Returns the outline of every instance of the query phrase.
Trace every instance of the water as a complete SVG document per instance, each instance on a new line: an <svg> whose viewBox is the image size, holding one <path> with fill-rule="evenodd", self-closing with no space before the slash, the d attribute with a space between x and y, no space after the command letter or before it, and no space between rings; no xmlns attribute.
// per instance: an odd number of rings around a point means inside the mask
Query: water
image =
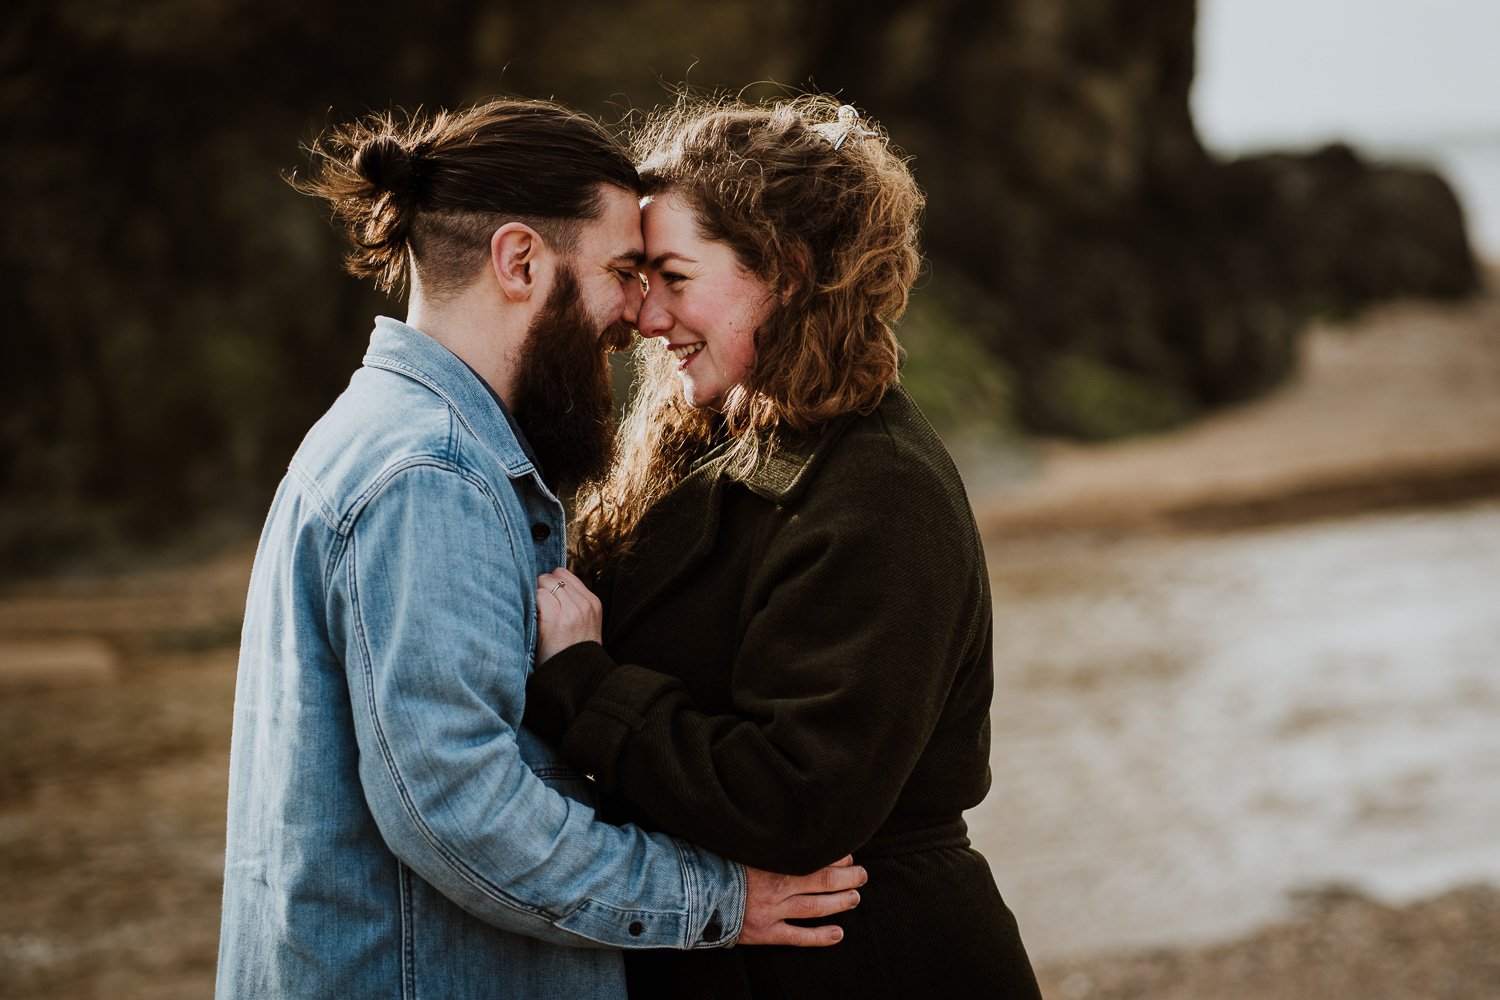
<svg viewBox="0 0 1500 1000"><path fill-rule="evenodd" d="M1041 541L990 547L997 619L992 792L970 818L975 843L985 852L1037 958L1045 960L1100 951L1227 939L1289 914L1297 893L1339 883L1399 902L1500 875L1500 502L1436 513L1383 515L1210 537L1158 537L1103 543Z"/></svg>

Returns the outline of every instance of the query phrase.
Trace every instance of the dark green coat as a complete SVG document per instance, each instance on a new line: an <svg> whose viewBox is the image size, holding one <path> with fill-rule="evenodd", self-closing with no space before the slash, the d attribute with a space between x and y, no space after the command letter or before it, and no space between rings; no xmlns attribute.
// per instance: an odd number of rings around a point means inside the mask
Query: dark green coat
<svg viewBox="0 0 1500 1000"><path fill-rule="evenodd" d="M579 643L539 667L529 684L527 723L561 748L564 757L627 803L613 817L664 830L747 864L781 872L807 872L852 852L872 873L844 942L814 961L822 969L879 946L883 970L866 995L895 981L896 941L877 941L882 914L903 924L922 911L930 931L938 913L959 913L983 949L998 935L1031 989L1002 995L1035 996L1028 965L981 857L968 849L961 812L981 802L988 788L989 708L992 691L991 604L983 550L962 483L943 445L907 394L896 387L871 415L843 417L801 449L785 451L741 481L726 475L722 459L708 459L646 514L633 549L599 582L606 613L603 646ZM741 948L704 961L692 954L669 958L721 979L747 956L799 950ZM894 869L882 886L881 858L923 868L909 887ZM973 971L994 975L994 961Z"/></svg>

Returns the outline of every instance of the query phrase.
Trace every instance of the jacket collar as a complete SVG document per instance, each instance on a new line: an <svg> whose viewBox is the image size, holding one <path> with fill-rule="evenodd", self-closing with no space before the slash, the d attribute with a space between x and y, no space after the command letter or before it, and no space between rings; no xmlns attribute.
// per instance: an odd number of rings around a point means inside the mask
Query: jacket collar
<svg viewBox="0 0 1500 1000"><path fill-rule="evenodd" d="M852 413L841 416L798 443L777 449L742 477L728 474L724 454L711 454L651 509L636 530L648 534L654 529L670 529L674 544L646 540L624 558L630 560L628 588L612 588L606 642L626 628L666 590L670 583L704 559L712 549L718 533L726 481L734 481L781 507L799 500L821 463L857 416Z"/></svg>
<svg viewBox="0 0 1500 1000"><path fill-rule="evenodd" d="M803 493L818 467L857 415L850 413L842 415L801 441L778 448L765 457L746 475L735 477L753 492L779 505L795 502Z"/></svg>
<svg viewBox="0 0 1500 1000"><path fill-rule="evenodd" d="M364 360L364 366L398 373L421 383L446 401L457 417L484 447L490 450L512 479L534 474L539 484L542 478L490 389L470 367L445 347L415 327L386 316L378 316Z"/></svg>
<svg viewBox="0 0 1500 1000"><path fill-rule="evenodd" d="M707 556L717 536L725 481L722 461L712 458L698 467L656 502L635 527L639 543L622 556L622 564L628 564L629 587L609 585L606 602L610 608L604 637L607 643L653 603L668 584ZM652 536L654 532L670 533L671 541Z"/></svg>

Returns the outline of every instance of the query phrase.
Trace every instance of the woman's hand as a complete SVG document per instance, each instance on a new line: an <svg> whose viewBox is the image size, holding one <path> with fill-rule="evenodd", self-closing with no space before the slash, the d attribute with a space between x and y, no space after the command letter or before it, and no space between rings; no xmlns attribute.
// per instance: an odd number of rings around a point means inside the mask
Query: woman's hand
<svg viewBox="0 0 1500 1000"><path fill-rule="evenodd" d="M589 641L600 642L602 635L602 604L580 579L565 568L560 567L539 577L536 598L539 625L537 660L539 664L566 648L580 642Z"/></svg>

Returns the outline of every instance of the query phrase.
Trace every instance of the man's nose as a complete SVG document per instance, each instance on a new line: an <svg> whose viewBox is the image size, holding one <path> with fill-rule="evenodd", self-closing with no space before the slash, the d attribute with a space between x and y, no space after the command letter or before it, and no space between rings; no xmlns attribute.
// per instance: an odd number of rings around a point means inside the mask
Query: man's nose
<svg viewBox="0 0 1500 1000"><path fill-rule="evenodd" d="M644 280L634 282L630 282L624 292L625 301L621 313L621 317L625 323L632 327L638 328L644 293Z"/></svg>
<svg viewBox="0 0 1500 1000"><path fill-rule="evenodd" d="M635 323L636 328L641 338L649 338L663 335L670 330L672 323L670 314L662 305L658 294L648 289L640 302Z"/></svg>

